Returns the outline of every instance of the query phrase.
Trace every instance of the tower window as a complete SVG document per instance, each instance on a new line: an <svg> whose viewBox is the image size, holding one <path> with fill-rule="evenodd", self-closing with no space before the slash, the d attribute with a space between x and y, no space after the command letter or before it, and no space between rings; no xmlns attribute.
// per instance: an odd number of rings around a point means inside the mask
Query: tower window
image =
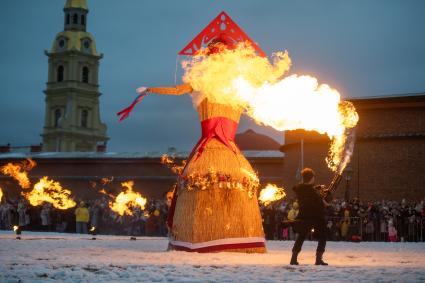
<svg viewBox="0 0 425 283"><path fill-rule="evenodd" d="M69 26L70 22L70 14L66 14L66 24L68 24Z"/></svg>
<svg viewBox="0 0 425 283"><path fill-rule="evenodd" d="M78 24L78 16L79 15L75 14L73 16L73 24Z"/></svg>
<svg viewBox="0 0 425 283"><path fill-rule="evenodd" d="M61 109L57 108L59 109L55 109L54 114L54 127L58 127L59 126L59 122L61 117Z"/></svg>
<svg viewBox="0 0 425 283"><path fill-rule="evenodd" d="M58 44L60 48L63 48L65 45L65 40L64 39L60 39Z"/></svg>
<svg viewBox="0 0 425 283"><path fill-rule="evenodd" d="M88 120L88 110L82 110L81 115L81 127L87 128Z"/></svg>
<svg viewBox="0 0 425 283"><path fill-rule="evenodd" d="M89 49L90 47L90 41L89 40L85 40L83 43L83 45L85 49Z"/></svg>
<svg viewBox="0 0 425 283"><path fill-rule="evenodd" d="M82 80L84 83L88 83L89 81L89 68L87 67L83 67L82 72Z"/></svg>
<svg viewBox="0 0 425 283"><path fill-rule="evenodd" d="M85 16L83 15L81 15L81 24L84 25L85 25Z"/></svg>
<svg viewBox="0 0 425 283"><path fill-rule="evenodd" d="M64 77L64 68L61 64L57 69L57 81L59 82L63 81Z"/></svg>

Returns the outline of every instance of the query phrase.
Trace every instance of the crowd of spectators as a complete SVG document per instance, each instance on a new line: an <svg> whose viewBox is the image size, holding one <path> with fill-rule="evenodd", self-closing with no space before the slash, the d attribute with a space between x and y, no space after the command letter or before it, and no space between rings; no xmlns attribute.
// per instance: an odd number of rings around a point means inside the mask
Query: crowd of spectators
<svg viewBox="0 0 425 283"><path fill-rule="evenodd" d="M138 207L134 207L131 211L132 216L125 214L121 216L110 209L106 198L88 201L79 201L77 206L69 209L63 210L53 208L49 202L39 206L30 206L24 198L16 201L5 201L0 204L0 229L7 230L11 230L15 225L19 225L23 231L43 231L79 233L88 233L91 228L95 227L96 233L105 234L141 236L167 236L167 230L166 226L167 206L164 200L152 200L147 203L144 210Z"/></svg>
<svg viewBox="0 0 425 283"><path fill-rule="evenodd" d="M355 199L348 201L334 199L326 209L327 231L327 239L333 241L425 241L425 200L414 202L409 202L404 199L400 201L385 201L366 202ZM284 228L283 221L295 219L298 213L298 204L296 200L289 201L285 200L268 206L261 206L261 212L263 217L264 229L267 239L291 240L295 239L295 232L292 227Z"/></svg>
<svg viewBox="0 0 425 283"><path fill-rule="evenodd" d="M87 201L79 201L77 207L64 210L55 209L49 203L39 206L30 206L24 198L14 201L3 201L0 205L0 229L11 230L14 225L20 225L21 230L88 233L91 227L96 227L96 233L105 234L140 236L167 236L166 220L168 207L165 200L149 200L144 210L137 207L132 209L132 215L126 215L121 216L110 209L106 198ZM387 201L365 202L355 199L348 201L334 199L326 209L327 229L327 239L333 241L425 241L425 199L417 202L409 202L404 199L398 202L394 201ZM283 221L296 219L298 212L298 204L296 200L285 200L265 206L260 206L266 238L280 240L294 240L296 232L292 227L284 227ZM310 236L314 238L314 233Z"/></svg>

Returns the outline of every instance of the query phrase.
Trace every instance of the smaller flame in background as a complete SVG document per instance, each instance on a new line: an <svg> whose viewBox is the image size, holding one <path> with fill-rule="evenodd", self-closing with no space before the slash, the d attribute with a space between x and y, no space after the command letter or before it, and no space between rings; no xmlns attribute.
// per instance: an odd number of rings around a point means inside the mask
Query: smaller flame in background
<svg viewBox="0 0 425 283"><path fill-rule="evenodd" d="M55 208L62 209L66 209L74 207L76 204L70 196L71 195L71 191L67 189L63 189L59 182L53 180L49 180L47 176L44 176L36 183L31 191L27 192L21 192L21 195L25 197L29 202L33 206L41 205L45 202L51 203ZM9 163L1 167L1 172L17 180L21 188L26 190L31 188L31 183L28 177L28 172L32 170L37 165L35 161L28 159L18 163Z"/></svg>
<svg viewBox="0 0 425 283"><path fill-rule="evenodd" d="M0 188L0 203L1 203L3 195L3 192L1 186Z"/></svg>
<svg viewBox="0 0 425 283"><path fill-rule="evenodd" d="M115 199L115 196L109 193L103 188L98 191L98 192L109 197L113 199L114 197Z"/></svg>
<svg viewBox="0 0 425 283"><path fill-rule="evenodd" d="M13 231L16 232L18 230L19 226L15 226L17 225L13 226Z"/></svg>
<svg viewBox="0 0 425 283"><path fill-rule="evenodd" d="M109 178L105 177L101 179L101 184L105 186L106 185L110 184L114 179L113 175L112 177Z"/></svg>
<svg viewBox="0 0 425 283"><path fill-rule="evenodd" d="M32 206L42 205L45 202L51 203L55 208L62 209L66 209L71 208L77 206L74 200L70 198L71 192L70 190L62 188L59 182L49 180L47 176L43 176L34 186L33 190L28 193L22 193L25 198L29 201Z"/></svg>
<svg viewBox="0 0 425 283"><path fill-rule="evenodd" d="M31 188L30 187L30 181L28 177L28 172L32 170L36 165L36 162L30 159L27 159L19 163L9 163L1 167L0 169L3 174L11 177L18 181L20 186L25 189Z"/></svg>
<svg viewBox="0 0 425 283"><path fill-rule="evenodd" d="M268 206L271 202L276 201L282 199L286 196L286 194L283 188L277 187L276 185L272 184L267 184L265 188L261 190L258 199L266 206Z"/></svg>
<svg viewBox="0 0 425 283"><path fill-rule="evenodd" d="M184 168L186 164L186 160L183 160L181 164L179 165L175 163L175 158L173 158L166 154L162 154L160 162L168 167L174 174L181 175Z"/></svg>
<svg viewBox="0 0 425 283"><path fill-rule="evenodd" d="M92 232L94 232L96 228L93 226L92 226L89 231Z"/></svg>
<svg viewBox="0 0 425 283"><path fill-rule="evenodd" d="M139 207L143 210L147 202L147 199L143 197L140 193L133 191L134 182L131 181L121 183L122 187L127 189L119 193L113 202L109 202L109 206L111 210L117 213L122 216L125 214L129 215L133 215L132 210L135 207Z"/></svg>

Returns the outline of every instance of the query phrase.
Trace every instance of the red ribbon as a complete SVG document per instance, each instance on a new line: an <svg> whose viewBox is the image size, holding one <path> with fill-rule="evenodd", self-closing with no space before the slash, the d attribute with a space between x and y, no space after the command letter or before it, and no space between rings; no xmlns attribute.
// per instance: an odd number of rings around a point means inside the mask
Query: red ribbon
<svg viewBox="0 0 425 283"><path fill-rule="evenodd" d="M140 102L147 94L148 93L144 92L142 93L136 97L136 98L129 107L126 108L117 113L117 116L121 116L119 120L119 122L120 122L129 116L129 115L132 111L136 104Z"/></svg>
<svg viewBox="0 0 425 283"><path fill-rule="evenodd" d="M216 117L208 119L201 122L202 131L202 135L200 139L189 156L188 161L187 165L196 153L196 161L201 155L209 141L213 138L217 139L225 145L236 154L239 150L233 142L237 131L238 123L228 118L222 117ZM171 229L173 225L173 220L178 194L177 188L174 193L172 202L168 212L167 221L168 227Z"/></svg>

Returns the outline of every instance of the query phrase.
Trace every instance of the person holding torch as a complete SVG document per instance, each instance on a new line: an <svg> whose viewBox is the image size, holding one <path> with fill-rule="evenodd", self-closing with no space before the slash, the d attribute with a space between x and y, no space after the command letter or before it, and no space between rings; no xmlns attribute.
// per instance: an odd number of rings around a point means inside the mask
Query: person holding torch
<svg viewBox="0 0 425 283"><path fill-rule="evenodd" d="M297 258L301 250L304 241L309 232L313 229L314 233L318 240L318 244L316 252L316 258L315 265L329 265L325 262L324 262L322 257L325 251L326 241L326 235L325 206L327 204L323 198L320 192L314 184L315 180L315 172L309 168L304 168L301 173L302 177L302 182L294 187L293 190L298 200L299 206L299 213L297 219L296 231L298 234L292 250L292 255L290 263L292 265L299 265Z"/></svg>

